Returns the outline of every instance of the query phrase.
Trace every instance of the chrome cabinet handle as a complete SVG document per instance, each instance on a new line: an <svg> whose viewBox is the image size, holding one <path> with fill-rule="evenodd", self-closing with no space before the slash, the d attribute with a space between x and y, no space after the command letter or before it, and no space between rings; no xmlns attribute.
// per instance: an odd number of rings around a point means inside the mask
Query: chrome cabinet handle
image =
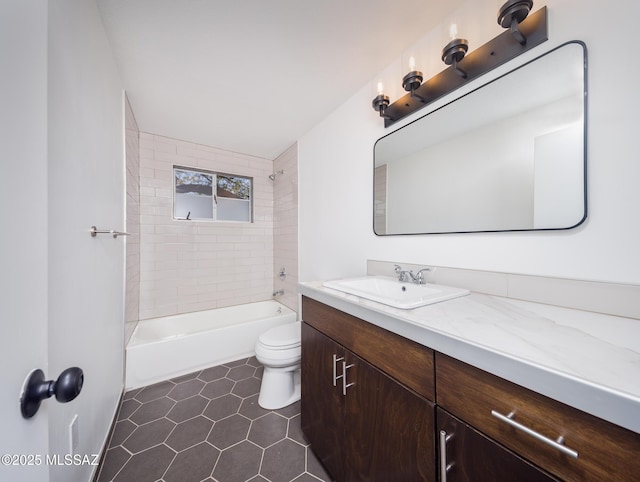
<svg viewBox="0 0 640 482"><path fill-rule="evenodd" d="M447 482L447 473L454 467L454 463L447 464L446 447L447 442L454 436L452 435L447 435L446 431L440 429L439 435L440 445L439 443L440 455L440 482Z"/></svg>
<svg viewBox="0 0 640 482"><path fill-rule="evenodd" d="M506 423L512 427L523 432L540 441L575 459L578 459L578 452L563 445L564 439L561 435L557 440L553 440L521 424L514 420L515 412L511 412L506 416L492 409L491 415Z"/></svg>
<svg viewBox="0 0 640 482"><path fill-rule="evenodd" d="M347 365L345 361L342 361L342 373L343 373L341 377L342 379L342 392L343 396L346 396L347 389L355 384L354 382L347 384L346 370L356 365L353 364Z"/></svg>
<svg viewBox="0 0 640 482"><path fill-rule="evenodd" d="M344 360L344 359L345 358L341 357L338 358L336 354L333 354L333 386L336 387L337 385L337 381L338 379L343 377L344 376L344 372L343 370L343 375L337 376L337 362Z"/></svg>

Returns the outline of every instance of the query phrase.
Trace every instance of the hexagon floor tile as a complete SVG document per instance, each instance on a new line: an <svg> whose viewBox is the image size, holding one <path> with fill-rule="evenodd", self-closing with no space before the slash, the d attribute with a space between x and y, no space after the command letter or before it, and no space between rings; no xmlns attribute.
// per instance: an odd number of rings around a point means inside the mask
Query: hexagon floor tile
<svg viewBox="0 0 640 482"><path fill-rule="evenodd" d="M266 410L258 406L257 401L263 369L253 356L125 393L106 454L97 472L96 482L170 482L174 481L185 482L327 482L331 480L305 441L300 426L300 402L278 410Z"/></svg>

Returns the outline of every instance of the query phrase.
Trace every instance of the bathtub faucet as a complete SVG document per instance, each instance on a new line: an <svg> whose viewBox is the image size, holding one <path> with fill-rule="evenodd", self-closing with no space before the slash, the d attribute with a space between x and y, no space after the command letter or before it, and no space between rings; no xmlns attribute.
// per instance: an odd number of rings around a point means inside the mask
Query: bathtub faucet
<svg viewBox="0 0 640 482"><path fill-rule="evenodd" d="M277 296L284 295L284 289L280 289L273 292L272 296Z"/></svg>

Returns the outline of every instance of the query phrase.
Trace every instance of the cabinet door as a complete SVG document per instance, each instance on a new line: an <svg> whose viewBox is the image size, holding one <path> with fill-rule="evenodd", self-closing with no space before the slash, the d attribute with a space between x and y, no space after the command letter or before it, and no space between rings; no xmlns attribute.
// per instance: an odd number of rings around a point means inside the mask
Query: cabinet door
<svg viewBox="0 0 640 482"><path fill-rule="evenodd" d="M434 405L398 383L362 359L347 351L347 359L346 382L348 386L345 398L345 448L346 482L378 481L399 482L434 481L436 477L434 439Z"/></svg>
<svg viewBox="0 0 640 482"><path fill-rule="evenodd" d="M526 482L557 480L502 446L498 444L442 409L437 407L437 415L438 449L440 454L438 471L441 482L477 481ZM443 465L446 469L446 475L441 474ZM443 435L446 441L443 445Z"/></svg>
<svg viewBox="0 0 640 482"><path fill-rule="evenodd" d="M334 376L342 374L342 367L341 360L337 360L334 374L334 355L339 359L344 356L344 349L329 338L305 323L302 323L301 384L301 419L302 429L313 450L325 467L337 481L344 480L343 442L344 436L343 419L343 404L342 385L340 379L334 387Z"/></svg>

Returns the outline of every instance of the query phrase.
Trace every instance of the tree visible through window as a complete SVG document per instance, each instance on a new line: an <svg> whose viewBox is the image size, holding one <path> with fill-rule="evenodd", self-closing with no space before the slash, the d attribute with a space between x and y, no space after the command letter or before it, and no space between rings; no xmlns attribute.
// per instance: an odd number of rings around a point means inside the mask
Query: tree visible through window
<svg viewBox="0 0 640 482"><path fill-rule="evenodd" d="M189 220L200 220L252 222L252 179L247 177L212 172L174 166L174 219ZM215 192L212 188L216 186Z"/></svg>
<svg viewBox="0 0 640 482"><path fill-rule="evenodd" d="M251 179L235 176L230 176L218 175L217 180L217 195L225 197L234 197L240 199L249 199L251 191ZM225 195L230 194L231 196Z"/></svg>

